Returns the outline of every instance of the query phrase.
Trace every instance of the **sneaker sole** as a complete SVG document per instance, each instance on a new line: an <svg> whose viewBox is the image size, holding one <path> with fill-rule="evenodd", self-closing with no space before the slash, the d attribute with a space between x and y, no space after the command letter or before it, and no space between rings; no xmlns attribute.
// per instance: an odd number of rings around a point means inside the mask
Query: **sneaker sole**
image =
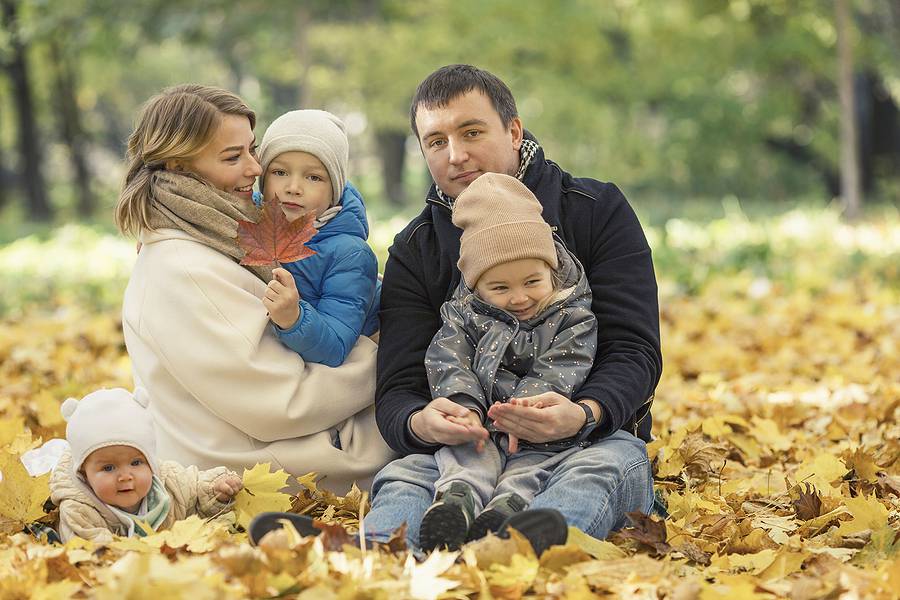
<svg viewBox="0 0 900 600"><path fill-rule="evenodd" d="M565 544L568 536L568 526L562 514L553 509L530 509L511 516L503 524L498 535L502 537L508 537L508 529L515 529L529 541L538 557L547 549L552 546Z"/></svg>
<svg viewBox="0 0 900 600"><path fill-rule="evenodd" d="M271 531L283 528L282 520L288 520L302 537L319 535L321 531L313 525L313 519L305 515L282 512L264 512L254 517L249 526L248 531L248 535L252 545L257 545L264 536Z"/></svg>
<svg viewBox="0 0 900 600"><path fill-rule="evenodd" d="M449 551L457 550L465 541L468 529L468 521L463 511L457 506L449 504L436 504L431 507L423 517L420 527L419 536L420 547L427 552L445 546Z"/></svg>
<svg viewBox="0 0 900 600"><path fill-rule="evenodd" d="M490 532L495 533L499 531L507 517L502 512L489 509L480 513L475 519L470 529L467 537L467 541L473 541L484 537Z"/></svg>

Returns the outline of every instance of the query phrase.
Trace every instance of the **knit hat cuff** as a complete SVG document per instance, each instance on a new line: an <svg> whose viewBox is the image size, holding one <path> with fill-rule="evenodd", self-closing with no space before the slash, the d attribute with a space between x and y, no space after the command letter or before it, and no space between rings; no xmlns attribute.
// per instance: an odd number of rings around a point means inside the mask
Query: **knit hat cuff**
<svg viewBox="0 0 900 600"><path fill-rule="evenodd" d="M73 468L76 473L80 471L88 458L92 453L105 447L118 446L126 446L137 449L143 454L154 475L159 475L158 464L152 451L133 441L122 439L121 440L111 439L94 445L84 450L81 456L77 457L73 456Z"/></svg>
<svg viewBox="0 0 900 600"><path fill-rule="evenodd" d="M554 270L558 265L557 254L550 227L545 221L517 221L492 225L466 236L465 243L461 245L460 257L458 266L468 287L473 289L483 274L488 270L500 264L517 260L531 258L544 260Z"/></svg>

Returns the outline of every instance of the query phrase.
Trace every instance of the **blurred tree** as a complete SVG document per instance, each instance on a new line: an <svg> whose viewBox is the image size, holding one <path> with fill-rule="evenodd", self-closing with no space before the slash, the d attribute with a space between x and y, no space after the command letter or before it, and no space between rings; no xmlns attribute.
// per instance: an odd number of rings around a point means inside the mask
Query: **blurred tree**
<svg viewBox="0 0 900 600"><path fill-rule="evenodd" d="M840 119L841 129L840 138L841 150L840 161L841 183L841 196L845 209L845 216L851 220L857 219L860 215L862 201L859 181L858 136L854 98L853 63L853 41L847 0L836 0L836 28L838 52L839 76Z"/></svg>
<svg viewBox="0 0 900 600"><path fill-rule="evenodd" d="M16 100L19 149L19 178L26 193L27 211L29 218L38 221L49 221L52 216L42 172L43 160L41 149L41 139L36 120L28 64L28 40L22 33L19 22L19 0L0 0L4 29L9 39L9 55L4 58L4 69L12 85L12 93Z"/></svg>

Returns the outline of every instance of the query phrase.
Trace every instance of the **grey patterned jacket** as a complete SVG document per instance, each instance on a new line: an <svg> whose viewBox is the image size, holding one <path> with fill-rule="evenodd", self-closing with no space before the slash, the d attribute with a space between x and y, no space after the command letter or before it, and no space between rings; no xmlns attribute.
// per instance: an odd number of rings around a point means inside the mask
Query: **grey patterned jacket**
<svg viewBox="0 0 900 600"><path fill-rule="evenodd" d="M512 397L527 397L554 390L568 398L582 384L593 366L597 340L596 319L591 310L591 292L583 268L576 258L557 240L558 274L562 282L561 289L574 288L567 296L553 303L541 313L522 323L509 313L486 303L461 281L452 298L443 304L441 310L443 324L428 347L425 362L432 398L446 397L479 412L483 420L494 401L505 402Z"/></svg>

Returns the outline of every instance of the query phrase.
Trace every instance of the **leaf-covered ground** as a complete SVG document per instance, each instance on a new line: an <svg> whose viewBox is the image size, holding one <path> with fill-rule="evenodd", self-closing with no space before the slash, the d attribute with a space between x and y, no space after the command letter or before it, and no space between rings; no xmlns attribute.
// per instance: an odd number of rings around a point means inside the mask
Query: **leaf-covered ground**
<svg viewBox="0 0 900 600"><path fill-rule="evenodd" d="M129 363L123 346L115 303L133 249L95 234L69 230L46 242L28 240L0 251L0 281L4 290L0 341L0 598L56 597L141 598L185 597L196 598L298 596L311 598L562 597L719 598L897 598L900 588L900 221L895 217L853 227L842 225L833 213L797 212L753 224L739 215L702 225L678 220L648 231L659 275L665 372L654 403L655 441L650 445L658 490L668 506L669 518L642 518L604 543L572 532L569 546L551 549L538 560L521 540L488 538L457 553L437 553L418 563L397 543L371 551L350 547L341 523L354 530L367 499L359 491L339 499L304 476L305 491L294 499L275 493L289 475L257 468L246 477L253 495L239 498L238 523L265 507L284 506L320 517L329 524L319 538L300 539L282 532L257 549L223 523L186 520L170 531L101 548L82 542L54 546L19 532L23 522L54 517L43 512L47 478L29 478L18 457L41 442L63 434L58 403L101 386L130 385ZM29 261L33 253L69 246L74 236L84 245L64 275L45 259ZM87 276L83 290L78 287L77 269L99 264L108 276Z"/></svg>

